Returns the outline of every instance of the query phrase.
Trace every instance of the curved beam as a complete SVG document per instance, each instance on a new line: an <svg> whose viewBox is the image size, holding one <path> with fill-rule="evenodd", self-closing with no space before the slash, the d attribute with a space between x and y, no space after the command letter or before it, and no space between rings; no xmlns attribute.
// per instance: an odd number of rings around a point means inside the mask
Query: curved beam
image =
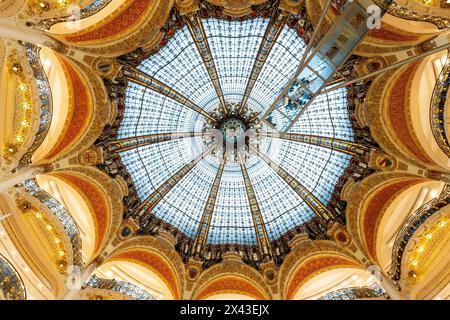
<svg viewBox="0 0 450 320"><path fill-rule="evenodd" d="M253 222L259 247L261 251L263 260L267 259L271 259L273 255L267 231L265 227L265 223L263 218L261 212L249 175L245 165L243 161L241 153L238 153L238 159L241 170L243 175L246 192L247 195Z"/></svg>
<svg viewBox="0 0 450 320"><path fill-rule="evenodd" d="M213 214L214 211L220 184L227 158L223 157L219 168L217 172L213 183L211 187L211 190L206 203L201 219L195 240L194 247L194 255L203 255L208 235Z"/></svg>
<svg viewBox="0 0 450 320"><path fill-rule="evenodd" d="M119 153L123 152L148 145L169 141L200 136L208 135L208 133L194 132L174 132L170 133L160 133L141 136L133 137L126 138L113 141L107 143L105 149L106 152L114 152Z"/></svg>
<svg viewBox="0 0 450 320"><path fill-rule="evenodd" d="M204 157L210 153L215 149L216 145L214 144L199 155L180 169L168 179L158 188L143 202L137 208L130 216L137 218L144 226L144 219L148 219L151 215L151 212L162 199L176 186L178 182L192 170Z"/></svg>
<svg viewBox="0 0 450 320"><path fill-rule="evenodd" d="M239 112L241 112L248 100L256 82L272 49L282 30L285 25L287 18L287 16L277 11L274 16L272 16L266 30L255 60L246 88Z"/></svg>
<svg viewBox="0 0 450 320"><path fill-rule="evenodd" d="M297 180L279 165L270 159L264 154L255 148L251 146L250 148L274 170L295 192L302 198L313 211L317 216L326 222L332 221L334 217L330 210L322 203L305 187Z"/></svg>
<svg viewBox="0 0 450 320"><path fill-rule="evenodd" d="M347 154L354 156L362 156L369 152L370 148L361 144L345 140L327 137L312 135L292 133L263 132L265 133L258 133L258 135L265 137L275 138L297 142L309 144L338 151Z"/></svg>
<svg viewBox="0 0 450 320"><path fill-rule="evenodd" d="M160 94L172 99L177 102L198 113L211 120L215 119L199 106L189 99L169 86L161 82L153 77L142 71L134 67L128 65L124 65L122 69L125 77L129 80L137 84L145 87Z"/></svg>
<svg viewBox="0 0 450 320"><path fill-rule="evenodd" d="M227 113L227 111L223 91L221 86L220 81L214 61L212 53L207 40L203 25L199 16L196 12L195 14L185 16L184 20L186 23L199 52L207 70L220 102L220 104Z"/></svg>

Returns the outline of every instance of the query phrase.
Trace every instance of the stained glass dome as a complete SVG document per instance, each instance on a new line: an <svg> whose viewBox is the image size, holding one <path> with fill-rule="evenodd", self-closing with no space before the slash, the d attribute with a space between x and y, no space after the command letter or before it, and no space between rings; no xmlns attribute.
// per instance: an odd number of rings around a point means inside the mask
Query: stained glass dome
<svg viewBox="0 0 450 320"><path fill-rule="evenodd" d="M140 80L129 81L125 93L125 108L117 139L171 135L172 139L163 139L157 143L145 144L120 152L121 159L131 177L140 201L149 208L141 218L145 220L145 215L152 215L182 232L185 236L195 240L201 235L206 236L206 244L224 244L257 245L262 232L272 241L298 226L308 222L316 216L318 204L327 206L337 182L349 165L351 155L329 147L275 135L279 130L262 117L276 100L298 69L307 45L296 29L284 22L273 38L270 30L274 27L270 17L257 16L244 20L229 20L210 17L197 20L201 27L192 23L183 24L160 50L144 59L136 67L135 74L139 74ZM354 141L353 133L347 110L346 89L341 89L319 96L302 114L287 133L296 135L335 140ZM247 122L252 120L263 133L249 149L254 150L244 157L236 156L221 157L220 146L211 151L204 133L206 127L214 127L220 118L224 140L233 139L224 132L231 129L239 135L247 129ZM274 42L267 48L264 43L272 38Z"/></svg>

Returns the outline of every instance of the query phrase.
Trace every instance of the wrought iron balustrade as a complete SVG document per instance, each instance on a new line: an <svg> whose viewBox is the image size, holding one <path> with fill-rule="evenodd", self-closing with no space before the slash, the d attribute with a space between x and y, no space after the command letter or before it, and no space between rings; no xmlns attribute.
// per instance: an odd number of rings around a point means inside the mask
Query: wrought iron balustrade
<svg viewBox="0 0 450 320"><path fill-rule="evenodd" d="M401 274L401 263L404 252L409 240L420 226L426 222L430 217L442 208L450 203L450 185L447 184L439 196L424 204L411 215L401 229L395 240L392 253L392 261L391 268L388 273L395 283L399 282Z"/></svg>
<svg viewBox="0 0 450 320"><path fill-rule="evenodd" d="M385 296L386 293L383 288L377 285L366 287L361 287L345 288L331 292L318 299L319 300L351 300L360 299L375 298Z"/></svg>
<svg viewBox="0 0 450 320"><path fill-rule="evenodd" d="M394 1L390 0L373 0L374 4L375 3L390 14L399 18L414 21L428 22L434 24L440 29L445 29L450 27L450 19L442 17L423 14L409 10L408 8L403 7Z"/></svg>
<svg viewBox="0 0 450 320"><path fill-rule="evenodd" d="M450 49L447 54L447 60L437 80L433 93L431 101L430 112L431 129L437 143L443 152L450 158L450 143L448 138L450 134L450 132L446 132L445 123L445 117L447 108L446 105L450 84Z"/></svg>
<svg viewBox="0 0 450 320"><path fill-rule="evenodd" d="M71 242L72 246L73 254L73 261L74 265L81 266L83 265L82 258L82 246L79 229L77 225L72 217L65 207L57 200L51 195L42 189L40 187L37 183L36 179L30 179L23 182L23 186L26 191L32 196L38 200L52 212L62 225Z"/></svg>
<svg viewBox="0 0 450 320"><path fill-rule="evenodd" d="M0 254L0 290L2 291L3 295L6 300L26 300L26 293L24 285L22 280L20 276L16 270L8 260L4 256Z"/></svg>
<svg viewBox="0 0 450 320"><path fill-rule="evenodd" d="M130 297L136 300L156 300L152 295L143 289L131 283L127 282L107 279L103 279L93 275L88 280L86 284L90 287L99 289L108 290L120 293Z"/></svg>

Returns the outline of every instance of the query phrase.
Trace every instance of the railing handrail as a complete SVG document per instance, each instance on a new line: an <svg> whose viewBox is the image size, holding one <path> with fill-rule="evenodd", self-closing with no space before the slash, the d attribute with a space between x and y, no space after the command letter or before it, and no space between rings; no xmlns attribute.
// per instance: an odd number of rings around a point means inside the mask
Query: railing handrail
<svg viewBox="0 0 450 320"><path fill-rule="evenodd" d="M445 123L446 107L447 109L446 103L450 86L450 50L448 50L446 62L442 70L437 79L437 81L433 91L430 108L430 123L434 138L442 151L450 158L450 143L448 138L450 133L446 132Z"/></svg>
<svg viewBox="0 0 450 320"><path fill-rule="evenodd" d="M72 244L73 258L73 264L77 266L83 266L82 257L82 245L79 228L73 218L66 208L57 200L51 195L39 186L35 178L33 178L24 181L22 185L28 193L39 201L50 210L62 225Z"/></svg>
<svg viewBox="0 0 450 320"><path fill-rule="evenodd" d="M401 263L404 251L407 245L409 240L420 226L427 221L429 217L430 217L440 209L450 203L450 184L446 184L439 196L430 200L415 211L407 220L397 235L393 246L391 267L387 274L397 283L399 282L401 274Z"/></svg>
<svg viewBox="0 0 450 320"><path fill-rule="evenodd" d="M431 23L435 25L440 29L445 29L450 27L450 19L438 16L423 14L413 11L400 5L394 1L380 0L373 0L375 3L390 14L399 18L414 21L418 21Z"/></svg>
<svg viewBox="0 0 450 320"><path fill-rule="evenodd" d="M4 297L8 300L26 300L26 292L23 280L18 272L15 268L4 255L0 254L0 289L2 290ZM8 274L4 276L6 268L8 268L12 274ZM8 283L13 284L7 288L4 284ZM8 281L4 283L6 277ZM17 281L10 281L15 280Z"/></svg>
<svg viewBox="0 0 450 320"><path fill-rule="evenodd" d="M136 300L156 300L152 295L145 290L129 282L107 279L100 278L93 274L86 283L87 286L94 288L114 291L128 296Z"/></svg>
<svg viewBox="0 0 450 320"><path fill-rule="evenodd" d="M377 284L363 287L356 287L344 288L333 291L328 293L324 295L317 300L351 300L365 298L372 298L384 296L386 293L384 289Z"/></svg>

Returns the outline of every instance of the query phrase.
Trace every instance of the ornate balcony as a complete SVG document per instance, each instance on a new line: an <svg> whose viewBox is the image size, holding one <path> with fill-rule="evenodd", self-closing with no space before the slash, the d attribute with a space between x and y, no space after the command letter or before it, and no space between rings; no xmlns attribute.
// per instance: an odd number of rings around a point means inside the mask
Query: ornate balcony
<svg viewBox="0 0 450 320"><path fill-rule="evenodd" d="M94 275L88 279L87 284L88 287L100 289L113 291L130 297L136 300L156 300L153 296L146 291L140 288L133 284L126 282L114 280L104 279L98 277Z"/></svg>
<svg viewBox="0 0 450 320"><path fill-rule="evenodd" d="M430 113L431 127L436 141L439 146L446 155L450 158L450 143L448 138L450 134L450 132L446 132L445 124L446 104L448 96L449 87L450 83L450 51L448 51L446 63L443 68L437 80L433 93L431 102Z"/></svg>
<svg viewBox="0 0 450 320"><path fill-rule="evenodd" d="M81 241L80 234L78 227L70 214L64 206L52 196L48 193L39 187L35 179L30 179L23 182L23 186L26 191L49 209L61 223L72 244L73 256L73 264L78 266L82 266L82 245Z"/></svg>
<svg viewBox="0 0 450 320"><path fill-rule="evenodd" d="M392 254L392 261L391 268L388 273L391 278L397 283L399 282L401 275L401 263L404 251L410 239L421 225L427 221L427 219L437 212L442 208L450 203L450 185L446 185L440 195L421 206L414 214L410 216L398 234L394 243Z"/></svg>
<svg viewBox="0 0 450 320"><path fill-rule="evenodd" d="M384 289L377 285L373 285L368 287L362 287L346 288L334 291L327 294L317 300L346 300L365 299L382 297L386 294Z"/></svg>
<svg viewBox="0 0 450 320"><path fill-rule="evenodd" d="M26 293L24 285L22 280L20 276L16 270L5 257L0 254L0 290L6 300L26 300Z"/></svg>
<svg viewBox="0 0 450 320"><path fill-rule="evenodd" d="M399 18L414 21L419 21L432 23L436 25L440 29L445 29L450 27L450 23L449 19L437 16L427 15L412 11L400 5L394 1L390 0L373 0L376 4L385 10L390 14Z"/></svg>

